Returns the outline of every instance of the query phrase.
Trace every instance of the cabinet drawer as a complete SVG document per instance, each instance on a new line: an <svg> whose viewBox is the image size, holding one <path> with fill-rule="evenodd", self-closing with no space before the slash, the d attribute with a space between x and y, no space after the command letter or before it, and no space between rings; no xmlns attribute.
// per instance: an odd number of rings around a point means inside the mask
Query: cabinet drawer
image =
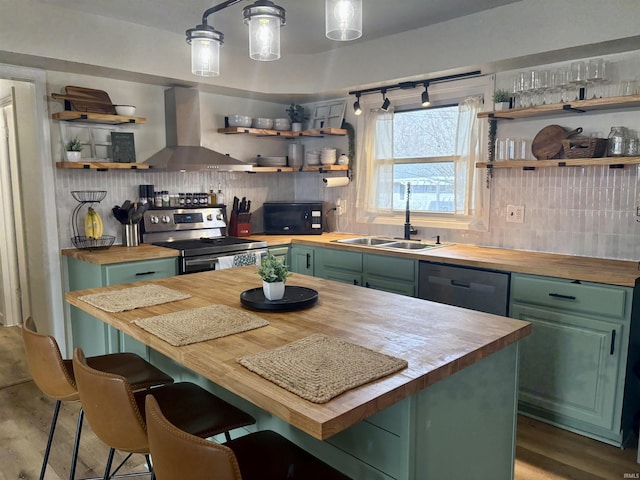
<svg viewBox="0 0 640 480"><path fill-rule="evenodd" d="M173 258L149 260L139 262L134 262L105 266L103 272L104 278L102 283L106 286L168 277L177 275L177 259Z"/></svg>
<svg viewBox="0 0 640 480"><path fill-rule="evenodd" d="M601 316L620 319L628 318L627 306L631 293L629 288L583 282L579 283L563 279L512 274L511 302L534 304L572 312L579 312L594 316Z"/></svg>
<svg viewBox="0 0 640 480"><path fill-rule="evenodd" d="M357 272L358 274L362 273L362 261L363 255L358 252L351 252L335 249L318 248L316 251L316 265L320 267L324 267L332 269L343 270Z"/></svg>

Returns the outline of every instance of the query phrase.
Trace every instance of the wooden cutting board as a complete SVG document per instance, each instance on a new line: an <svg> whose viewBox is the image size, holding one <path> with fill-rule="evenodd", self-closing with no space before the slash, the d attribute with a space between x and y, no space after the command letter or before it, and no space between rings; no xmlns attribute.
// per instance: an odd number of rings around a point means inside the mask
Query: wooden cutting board
<svg viewBox="0 0 640 480"><path fill-rule="evenodd" d="M107 92L99 90L75 86L65 86L66 95L65 100L68 101L72 110L84 112L108 114L116 115L116 110Z"/></svg>
<svg viewBox="0 0 640 480"><path fill-rule="evenodd" d="M569 132L566 129L559 125L549 125L540 130L533 140L532 145L532 153L536 159L543 160L557 158L563 149L562 140L563 140L571 136L582 132L582 128L580 127Z"/></svg>

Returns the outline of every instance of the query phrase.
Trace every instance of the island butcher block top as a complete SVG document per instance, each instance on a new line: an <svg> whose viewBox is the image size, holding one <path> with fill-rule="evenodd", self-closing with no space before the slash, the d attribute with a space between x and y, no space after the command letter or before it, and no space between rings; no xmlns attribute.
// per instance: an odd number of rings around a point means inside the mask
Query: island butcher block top
<svg viewBox="0 0 640 480"><path fill-rule="evenodd" d="M175 347L137 326L135 320L214 305L224 305L243 310L240 298L242 291L262 285L254 265L234 269L206 272L116 286L67 292L67 301L158 351L215 383L319 439L323 440L518 341L530 333L532 327L526 322L293 273L286 285L316 289L319 293L318 302L310 308L291 312L258 311L253 313L268 321L268 325L240 333L179 347ZM271 350L319 333L340 339L408 362L408 367L390 375L345 392L324 403L316 403L306 400L251 371L237 362L239 358ZM187 299L116 313L109 313L78 299L84 295L107 292L148 284L160 285L190 295Z"/></svg>

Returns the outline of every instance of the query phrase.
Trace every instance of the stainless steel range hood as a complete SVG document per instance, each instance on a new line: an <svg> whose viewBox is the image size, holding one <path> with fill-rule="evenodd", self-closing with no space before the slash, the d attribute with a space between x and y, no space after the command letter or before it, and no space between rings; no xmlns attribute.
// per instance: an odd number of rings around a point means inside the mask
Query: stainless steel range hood
<svg viewBox="0 0 640 480"><path fill-rule="evenodd" d="M165 106L166 140L167 146L144 161L156 170L171 171L252 171L252 165L223 154L201 146L199 92L195 89L180 87L173 87L165 91Z"/></svg>

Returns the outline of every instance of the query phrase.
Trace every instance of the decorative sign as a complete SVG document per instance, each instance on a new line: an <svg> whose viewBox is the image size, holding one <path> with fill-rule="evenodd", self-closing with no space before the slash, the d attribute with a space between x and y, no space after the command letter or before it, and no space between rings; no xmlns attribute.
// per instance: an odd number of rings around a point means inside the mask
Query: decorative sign
<svg viewBox="0 0 640 480"><path fill-rule="evenodd" d="M115 132L111 132L112 154L113 162L124 163L136 163L134 137L134 133Z"/></svg>

